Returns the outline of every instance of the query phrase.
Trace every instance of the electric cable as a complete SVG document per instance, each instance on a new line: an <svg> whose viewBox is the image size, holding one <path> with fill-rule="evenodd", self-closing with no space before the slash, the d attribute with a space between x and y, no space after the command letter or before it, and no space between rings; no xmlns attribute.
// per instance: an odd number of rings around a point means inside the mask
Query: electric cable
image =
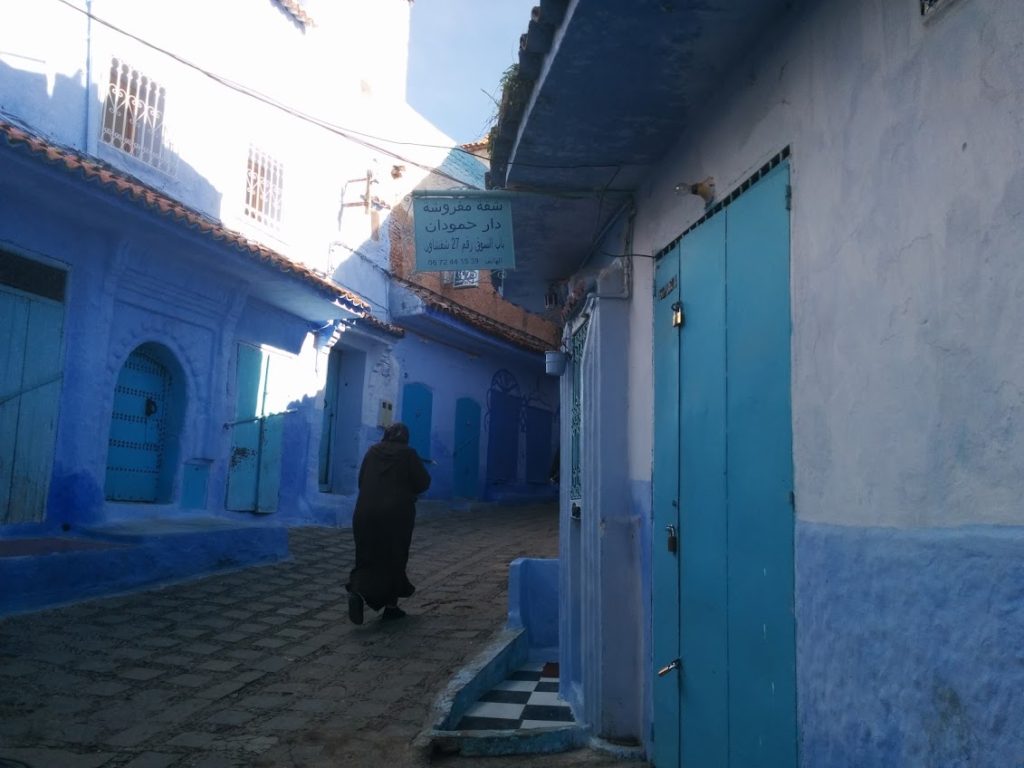
<svg viewBox="0 0 1024 768"><path fill-rule="evenodd" d="M469 182L405 157L395 152L371 143L367 140L379 141L394 145L438 149L461 153L480 160L488 161L489 157L471 152L456 144L452 146L392 139L333 124L288 106L263 93L210 71L173 52L151 42L91 13L88 9L79 7L69 0L55 0L60 3L90 18L96 22L143 45L161 53L230 89L248 96L293 116L360 144L434 174L466 186L471 186ZM630 164L622 161L592 164L549 164L521 162L516 161L509 164L531 168L557 170L571 170L615 168Z"/></svg>

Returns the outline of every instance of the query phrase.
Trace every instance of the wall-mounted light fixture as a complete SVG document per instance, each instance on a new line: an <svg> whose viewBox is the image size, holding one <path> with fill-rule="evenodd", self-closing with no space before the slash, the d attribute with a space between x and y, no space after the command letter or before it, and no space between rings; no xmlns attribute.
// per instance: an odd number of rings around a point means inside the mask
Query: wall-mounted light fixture
<svg viewBox="0 0 1024 768"><path fill-rule="evenodd" d="M691 183L687 182L681 182L675 186L675 191L679 194L692 194L700 197L704 201L706 205L710 205L715 197L715 182L713 176L709 176L700 181Z"/></svg>

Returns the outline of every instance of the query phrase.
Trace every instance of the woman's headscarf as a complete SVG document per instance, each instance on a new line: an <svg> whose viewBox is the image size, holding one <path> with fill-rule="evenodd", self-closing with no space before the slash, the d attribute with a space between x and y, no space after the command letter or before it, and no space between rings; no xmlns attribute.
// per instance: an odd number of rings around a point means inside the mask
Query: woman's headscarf
<svg viewBox="0 0 1024 768"><path fill-rule="evenodd" d="M403 422L396 422L385 428L381 442L392 442L408 444L409 440L409 429Z"/></svg>

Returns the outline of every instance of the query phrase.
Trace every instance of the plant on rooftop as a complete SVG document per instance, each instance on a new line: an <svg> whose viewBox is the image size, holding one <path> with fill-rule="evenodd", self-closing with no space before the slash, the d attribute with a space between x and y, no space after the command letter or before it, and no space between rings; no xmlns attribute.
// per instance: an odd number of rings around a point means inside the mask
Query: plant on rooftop
<svg viewBox="0 0 1024 768"><path fill-rule="evenodd" d="M495 142L498 135L498 127L506 115L518 115L524 105L527 94L526 82L519 75L519 63L512 63L503 73L499 81L501 92L501 100L494 100L496 109L491 121L492 125L487 135L487 146L489 152L493 152Z"/></svg>

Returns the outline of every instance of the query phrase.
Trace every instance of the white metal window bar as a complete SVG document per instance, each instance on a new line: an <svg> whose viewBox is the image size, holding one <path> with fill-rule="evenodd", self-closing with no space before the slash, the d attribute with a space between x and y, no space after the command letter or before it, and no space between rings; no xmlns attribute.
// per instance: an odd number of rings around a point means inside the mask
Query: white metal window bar
<svg viewBox="0 0 1024 768"><path fill-rule="evenodd" d="M278 229L282 220L283 174L283 167L281 163L257 147L251 146L249 151L245 207L245 215L267 228Z"/></svg>
<svg viewBox="0 0 1024 768"><path fill-rule="evenodd" d="M165 114L166 104L166 89L128 64L114 57L111 62L110 74L103 116L101 141L165 173L173 174L176 166L176 156L168 140Z"/></svg>

